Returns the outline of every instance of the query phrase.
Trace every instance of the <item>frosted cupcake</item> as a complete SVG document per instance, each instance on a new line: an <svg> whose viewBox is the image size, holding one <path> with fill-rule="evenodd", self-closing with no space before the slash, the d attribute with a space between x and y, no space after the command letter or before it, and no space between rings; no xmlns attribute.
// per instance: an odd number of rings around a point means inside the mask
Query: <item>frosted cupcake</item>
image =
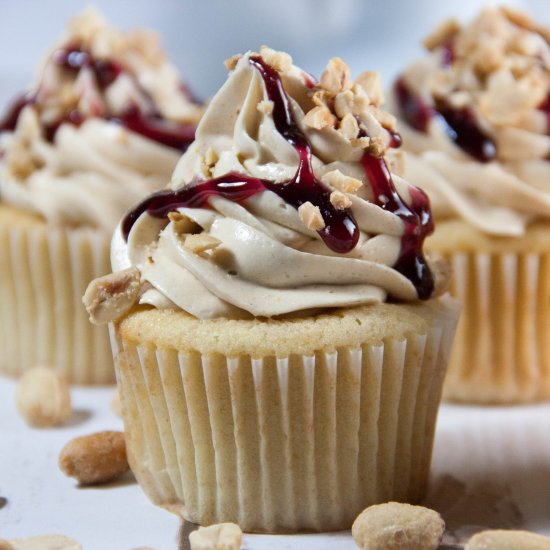
<svg viewBox="0 0 550 550"><path fill-rule="evenodd" d="M318 82L294 65L289 55L266 49L231 59L229 79L212 100L198 128L196 140L176 167L170 189L153 195L137 206L120 224L111 245L114 274L92 282L84 299L94 321L114 321L115 363L124 413L128 451L133 470L145 492L156 503L200 524L233 521L248 531L275 532L348 529L358 513L369 504L389 500L416 501L424 494L440 393L457 314L454 302L433 297L445 276L438 267L436 277L422 253L422 241L432 228L426 196L389 169L384 154L399 142L393 118L379 109L382 98L378 75L369 72L350 82L348 66L334 58Z"/></svg>
<svg viewBox="0 0 550 550"><path fill-rule="evenodd" d="M405 70L395 85L392 95L393 109L402 119L401 129L405 148L412 153L405 160L406 178L429 192L438 228L426 244L428 251L442 254L452 261L455 275L452 291L462 301L464 309L451 359L444 394L448 399L484 403L510 403L550 398L550 188L549 96L550 92L550 31L531 21L527 16L503 8L485 10L470 24L462 26L453 21L444 23L424 42L430 54Z"/></svg>
<svg viewBox="0 0 550 550"><path fill-rule="evenodd" d="M107 329L90 326L80 298L90 280L110 271L109 242L115 226L128 207L151 192L165 186L181 154L192 140L200 111L183 87L175 69L165 58L154 35L141 30L123 34L107 25L95 12L89 11L71 21L65 34L48 54L30 91L20 97L5 114L0 126L0 296L2 304L0 316L0 372L16 376L38 363L54 367L77 383L106 383L115 381Z"/></svg>

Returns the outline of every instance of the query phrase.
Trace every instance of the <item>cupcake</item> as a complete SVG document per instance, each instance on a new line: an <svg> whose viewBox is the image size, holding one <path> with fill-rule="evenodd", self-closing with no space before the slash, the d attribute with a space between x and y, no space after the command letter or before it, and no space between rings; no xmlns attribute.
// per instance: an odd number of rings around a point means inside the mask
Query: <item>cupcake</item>
<svg viewBox="0 0 550 550"><path fill-rule="evenodd" d="M211 101L197 129L196 140L179 161L169 189L154 194L132 209L116 230L111 248L114 273L91 283L84 299L93 321L112 323L117 376L123 408L129 460L141 487L154 502L195 523L234 522L251 532L327 531L349 528L357 514L370 504L390 500L417 501L425 492L435 423L447 358L457 316L457 306L451 299L434 297L446 279L444 265L428 263L422 252L422 241L432 228L428 201L423 193L403 180L385 161L386 150L399 144L392 117L379 108L383 98L377 73L365 73L352 82L343 60L332 59L319 82L292 64L291 56L265 48L229 59L230 77Z"/></svg>
<svg viewBox="0 0 550 550"><path fill-rule="evenodd" d="M96 12L88 11L69 22L67 31L48 54L31 89L16 100L0 122L0 297L2 305L0 316L0 373L17 376L36 364L50 366L66 374L70 381L82 384L114 383L114 372L107 329L90 325L80 299L89 281L110 271L109 246L111 236L120 218L133 203L166 185L181 154L192 141L201 110L182 85L176 70L166 59L155 36L145 31L122 33L107 25Z"/></svg>
<svg viewBox="0 0 550 550"><path fill-rule="evenodd" d="M550 173L550 45L550 30L535 23L526 16L505 8L486 10L465 27L452 20L443 24L424 42L429 54L405 70L393 88L391 100L394 111L401 119L400 129L407 154L404 164L407 179L425 190L430 196L437 225L436 233L425 242L428 253L441 254L452 262L455 275L451 292L462 301L463 312L451 358L443 396L451 400L481 403L520 403L550 398Z"/></svg>

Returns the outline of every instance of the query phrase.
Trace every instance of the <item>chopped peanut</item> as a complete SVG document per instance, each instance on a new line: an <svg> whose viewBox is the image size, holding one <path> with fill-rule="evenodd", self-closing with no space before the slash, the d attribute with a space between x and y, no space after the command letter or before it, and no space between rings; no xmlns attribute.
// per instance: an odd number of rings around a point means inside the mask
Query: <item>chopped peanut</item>
<svg viewBox="0 0 550 550"><path fill-rule="evenodd" d="M335 95L339 92L347 89L350 87L349 74L349 67L342 59L335 57L330 60L325 70L322 74L319 83L321 87Z"/></svg>
<svg viewBox="0 0 550 550"><path fill-rule="evenodd" d="M327 107L323 106L314 107L314 108L307 112L303 119L303 123L311 128L320 130L326 127L330 126L334 126L336 122L336 118L330 111Z"/></svg>
<svg viewBox="0 0 550 550"><path fill-rule="evenodd" d="M205 251L213 249L217 247L221 244L220 240L212 236L205 233L201 233L199 234L187 235L184 242L184 246L188 249L194 253L198 254Z"/></svg>
<svg viewBox="0 0 550 550"><path fill-rule="evenodd" d="M241 59L242 55L240 54L235 54L229 58L224 61L224 64L229 71L230 71L234 70L239 60Z"/></svg>
<svg viewBox="0 0 550 550"><path fill-rule="evenodd" d="M348 208L352 205L352 201L350 200L348 196L340 191L333 191L330 196L330 201L336 209L341 210Z"/></svg>
<svg viewBox="0 0 550 550"><path fill-rule="evenodd" d="M334 170L325 174L322 178L323 181L332 187L343 192L348 193L356 193L363 184L361 180L348 176L347 176L338 170Z"/></svg>
<svg viewBox="0 0 550 550"><path fill-rule="evenodd" d="M454 37L459 32L461 27L457 20L452 18L442 22L442 23L429 35L423 40L423 45L427 50L432 51L443 45Z"/></svg>
<svg viewBox="0 0 550 550"><path fill-rule="evenodd" d="M314 206L311 202L307 201L298 208L298 212L301 220L307 228L316 231L322 230L325 226L325 223L321 214L320 210L318 206Z"/></svg>

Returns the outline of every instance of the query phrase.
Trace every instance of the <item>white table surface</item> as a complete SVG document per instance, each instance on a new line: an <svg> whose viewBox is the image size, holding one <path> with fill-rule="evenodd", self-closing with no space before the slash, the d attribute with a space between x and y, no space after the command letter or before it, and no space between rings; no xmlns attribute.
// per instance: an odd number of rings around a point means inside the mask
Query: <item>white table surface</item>
<svg viewBox="0 0 550 550"><path fill-rule="evenodd" d="M73 437L107 429L122 429L122 422L111 410L109 404L113 388L73 389L74 415L69 425L56 429L41 430L29 428L16 412L14 401L15 382L0 378L0 496L7 498L7 505L0 509L0 538L12 538L50 533L69 535L79 541L85 550L129 550L141 547L162 550L184 548L178 536L180 527L178 518L150 504L131 477L104 487L78 488L74 480L65 477L57 467L58 454L63 445ZM487 408L444 405L440 412L433 462L431 494L426 502L441 511L448 523L447 541L464 539L481 526L523 528L550 535L550 404L507 408ZM249 550L293 549L312 550L351 550L357 548L348 532L320 535L274 536L245 535L243 548Z"/></svg>

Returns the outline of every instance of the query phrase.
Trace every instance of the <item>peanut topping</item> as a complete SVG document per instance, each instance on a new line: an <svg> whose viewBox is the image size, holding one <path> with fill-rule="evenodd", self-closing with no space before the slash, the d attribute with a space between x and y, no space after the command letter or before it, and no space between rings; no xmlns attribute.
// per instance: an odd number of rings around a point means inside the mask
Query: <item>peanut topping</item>
<svg viewBox="0 0 550 550"><path fill-rule="evenodd" d="M341 58L335 57L330 60L325 70L322 74L320 80L320 86L335 95L339 92L348 89L350 86L349 73L349 67Z"/></svg>
<svg viewBox="0 0 550 550"><path fill-rule="evenodd" d="M276 51L266 46L262 46L260 50L260 54L263 59L271 66L278 71L283 72L290 70L292 66L293 61L291 56L288 53Z"/></svg>
<svg viewBox="0 0 550 550"><path fill-rule="evenodd" d="M220 245L221 241L214 237L205 233L195 234L185 236L184 246L192 252L196 254L199 254L208 250L214 249Z"/></svg>
<svg viewBox="0 0 550 550"><path fill-rule="evenodd" d="M141 287L140 278L140 274L137 268L133 267L94 279L88 286L83 298L83 302L89 314L91 322L95 324L101 324L116 320L123 316L131 309L138 299Z"/></svg>
<svg viewBox="0 0 550 550"><path fill-rule="evenodd" d="M449 47L450 58L443 66L440 62L426 79L426 85L434 97L447 101L456 108L472 107L491 124L497 127L511 125L522 129L528 123L528 113L537 110L550 93L550 30L538 24L525 14L505 7L484 9L470 24L462 27L454 20L448 21L436 29L424 43L427 49L440 55L439 49Z"/></svg>
<svg viewBox="0 0 550 550"><path fill-rule="evenodd" d="M444 45L456 35L460 31L461 27L457 20L452 18L442 22L430 35L428 35L422 42L424 46L427 50L432 51L439 47Z"/></svg>
<svg viewBox="0 0 550 550"><path fill-rule="evenodd" d="M347 176L338 170L334 170L327 173L323 176L322 180L330 186L336 189L346 193L356 193L363 184L361 180L348 176Z"/></svg>
<svg viewBox="0 0 550 550"><path fill-rule="evenodd" d="M345 138L350 140L356 138L359 132L359 126L355 117L350 113L349 113L343 117L340 123L339 131Z"/></svg>
<svg viewBox="0 0 550 550"><path fill-rule="evenodd" d="M309 201L304 203L298 208L298 212L301 220L304 225L309 229L316 231L322 230L325 226L325 223L321 214L319 207L314 205Z"/></svg>
<svg viewBox="0 0 550 550"><path fill-rule="evenodd" d="M323 106L319 106L312 109L304 116L303 121L304 124L314 129L320 130L326 127L330 126L334 126L336 122L336 118L330 111L327 107Z"/></svg>
<svg viewBox="0 0 550 550"><path fill-rule="evenodd" d="M229 71L230 71L234 70L239 60L241 59L242 55L240 54L235 54L229 58L224 61L224 64Z"/></svg>
<svg viewBox="0 0 550 550"><path fill-rule="evenodd" d="M258 111L264 114L269 115L273 112L274 105L272 101L268 100L263 100L258 103L257 108Z"/></svg>
<svg viewBox="0 0 550 550"><path fill-rule="evenodd" d="M355 83L361 86L367 94L372 105L379 107L384 101L384 96L380 73L373 71L365 71L356 78Z"/></svg>
<svg viewBox="0 0 550 550"><path fill-rule="evenodd" d="M336 209L343 210L350 207L352 203L348 196L340 191L333 191L330 196L330 201Z"/></svg>

